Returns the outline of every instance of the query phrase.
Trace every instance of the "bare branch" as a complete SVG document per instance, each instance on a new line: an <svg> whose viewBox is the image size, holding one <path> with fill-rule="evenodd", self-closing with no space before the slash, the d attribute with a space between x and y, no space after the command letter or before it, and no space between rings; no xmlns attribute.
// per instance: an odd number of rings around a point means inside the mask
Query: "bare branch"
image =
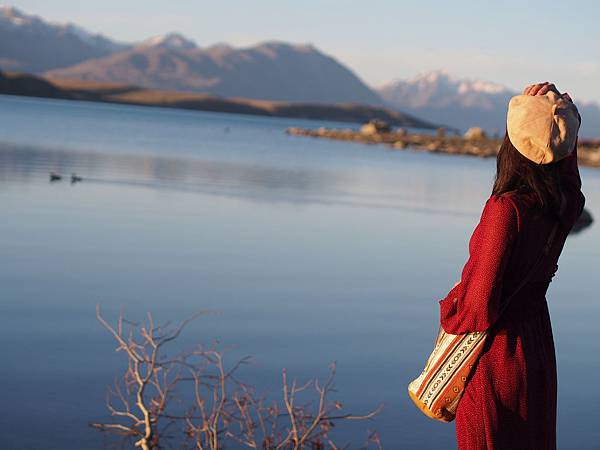
<svg viewBox="0 0 600 450"><path fill-rule="evenodd" d="M265 403L265 398L256 396L255 389L238 377L241 367L249 363L250 357L240 358L232 365L225 364L224 352L215 342L209 347L202 347L168 356L164 350L166 344L175 341L190 322L207 313L201 312L175 326L157 324L153 315L147 312L145 323L137 323L125 319L121 312L114 327L102 315L99 305L95 313L99 321L118 343L117 350L126 355L127 366L121 377L116 379L113 387L108 389L106 405L115 422L90 424L96 429L132 439L135 446L145 450L157 450L168 445L166 441L173 441L173 447L193 446L198 450L219 450L228 444L259 450L336 450L340 449L331 435L336 422L351 420L370 420L381 411L382 405L363 416L342 412L342 404L329 398L335 390L334 381L336 370L335 363L330 366L328 375L322 383L318 378L301 384L295 380L289 381L286 369L282 371L282 399ZM372 432L364 448L382 448L379 436ZM299 399L309 399L307 403L299 404Z"/></svg>

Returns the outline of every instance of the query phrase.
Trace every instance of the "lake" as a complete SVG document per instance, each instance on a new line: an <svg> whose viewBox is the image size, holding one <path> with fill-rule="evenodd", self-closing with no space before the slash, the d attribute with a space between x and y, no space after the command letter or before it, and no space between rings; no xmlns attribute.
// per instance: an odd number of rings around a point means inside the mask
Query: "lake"
<svg viewBox="0 0 600 450"><path fill-rule="evenodd" d="M122 309L131 320L143 320L148 310L160 321L180 321L203 309L218 312L191 323L178 341L181 347L216 340L230 348L227 361L251 354L253 363L241 369L245 380L274 398L281 394L281 370L300 380L326 375L329 362L337 361L336 398L350 411L359 415L385 401L385 410L371 423L354 422L351 430L342 429L341 442L366 437L366 429L379 431L385 449L441 449L454 442L454 426L429 421L412 405L406 394L406 382L418 375L433 344L438 315L438 303L457 280L467 256L467 243L490 191L495 165L494 160L435 154L289 136L284 132L287 127L343 126L339 124L199 112L0 96L0 282L1 290L0 339L3 348L0 449L108 449L116 441L88 427L88 423L106 419L105 392L125 363L113 340L95 319L95 304L113 321ZM558 432L560 449L599 449L600 432L594 412L600 405L600 389L594 374L599 370L600 308L595 282L600 254L600 227L594 225L568 240L548 296L557 350L559 374ZM588 209L597 216L600 209L600 170L581 169ZM49 171L84 177L82 183L49 182Z"/></svg>

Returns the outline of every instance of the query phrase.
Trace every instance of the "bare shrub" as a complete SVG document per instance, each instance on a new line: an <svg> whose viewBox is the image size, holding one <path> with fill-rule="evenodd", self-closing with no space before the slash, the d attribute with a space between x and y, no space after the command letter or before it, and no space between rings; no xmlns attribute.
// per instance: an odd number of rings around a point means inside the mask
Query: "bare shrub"
<svg viewBox="0 0 600 450"><path fill-rule="evenodd" d="M97 318L117 342L116 351L124 354L127 360L126 372L107 391L107 407L113 419L110 423L94 423L90 425L100 430L123 436L136 447L146 450L173 448L194 448L200 450L214 450L235 447L269 450L332 449L349 448L336 446L332 436L335 424L341 421L362 421L371 419L381 411L382 405L365 415L344 414L342 403L329 398L334 391L335 364L331 364L328 378L323 382L316 379L301 384L289 379L285 368L282 377L282 398L278 401L269 401L266 397L258 395L255 388L241 381L237 375L239 368L248 362L248 358L243 358L230 367L225 366L224 352L215 345L208 347L201 346L170 356L165 352L165 346L177 339L188 324L203 314L199 314L174 326L156 324L150 313L143 324L126 321L121 313L114 327L105 319L97 306ZM372 431L360 449L382 448L378 434Z"/></svg>

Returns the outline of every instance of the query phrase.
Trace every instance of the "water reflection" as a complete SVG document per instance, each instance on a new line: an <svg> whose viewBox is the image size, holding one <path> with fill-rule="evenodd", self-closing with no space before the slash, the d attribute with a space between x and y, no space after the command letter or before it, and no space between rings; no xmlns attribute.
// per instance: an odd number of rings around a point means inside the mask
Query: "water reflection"
<svg viewBox="0 0 600 450"><path fill-rule="evenodd" d="M51 183L70 179L72 184L82 182L100 185L116 185L193 192L237 197L262 202L281 202L341 205L371 208L384 208L401 209L436 214L476 216L479 212L474 209L466 210L452 203L448 206L446 195L456 189L446 187L440 192L441 186L424 176L409 180L386 179L382 174L375 180L369 175L307 167L298 168L263 166L236 162L161 157L153 154L125 154L75 151L0 143L0 183L39 181L42 176L50 176ZM591 214L586 210L572 232L577 233L594 223ZM463 201L468 204L471 199L465 196L466 189L459 189L461 196L452 195L454 202ZM400 194L409 189L410 197ZM390 193L395 188L398 193Z"/></svg>
<svg viewBox="0 0 600 450"><path fill-rule="evenodd" d="M151 154L123 154L75 151L0 143L0 184L39 181L50 174L55 174L54 182L67 180L70 174L75 174L78 181L100 185L115 185L175 190L238 197L260 201L342 205L373 208L393 208L433 213L472 216L478 212L449 207L434 199L439 199L439 190L435 196L432 191L438 188L421 176L420 181L380 177L376 180L367 172L360 173L319 169L314 167L300 167L296 168L194 159L183 159L162 157ZM406 189L410 184L410 196L401 195ZM398 193L389 193L399 187Z"/></svg>

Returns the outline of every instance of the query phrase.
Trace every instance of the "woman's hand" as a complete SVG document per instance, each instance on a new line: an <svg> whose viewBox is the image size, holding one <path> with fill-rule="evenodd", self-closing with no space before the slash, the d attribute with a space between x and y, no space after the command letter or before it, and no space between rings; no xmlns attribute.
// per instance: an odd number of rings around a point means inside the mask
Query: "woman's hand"
<svg viewBox="0 0 600 450"><path fill-rule="evenodd" d="M529 95L533 96L538 95L545 95L546 93L551 91L556 93L560 97L565 100L573 103L573 101L569 94L565 92L561 94L553 83L547 82L539 83L530 85L525 88L522 95Z"/></svg>
<svg viewBox="0 0 600 450"><path fill-rule="evenodd" d="M525 88L522 95L529 95L533 96L538 95L545 95L546 93L551 91L556 93L559 96L563 96L558 90L554 84L549 82L539 83L530 85Z"/></svg>

